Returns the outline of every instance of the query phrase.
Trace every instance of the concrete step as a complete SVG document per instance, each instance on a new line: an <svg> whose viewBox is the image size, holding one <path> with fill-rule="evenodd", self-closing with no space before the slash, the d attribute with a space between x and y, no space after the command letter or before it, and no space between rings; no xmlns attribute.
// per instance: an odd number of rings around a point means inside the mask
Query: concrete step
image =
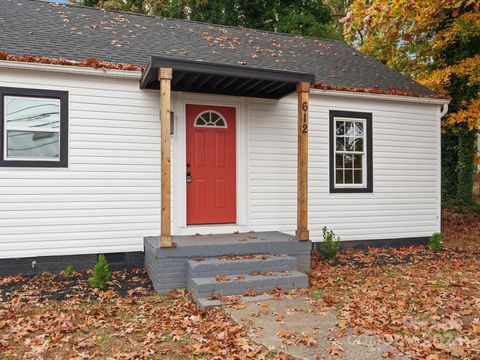
<svg viewBox="0 0 480 360"><path fill-rule="evenodd" d="M258 274L233 275L229 276L223 274L211 277L191 278L187 278L187 288L195 299L205 298L209 298L213 293L221 296L234 295L240 295L244 293L248 290L253 290L257 293L261 293L278 288L285 290L296 288L303 288L308 287L308 276L298 271L294 271L276 272L265 272Z"/></svg>
<svg viewBox="0 0 480 360"><path fill-rule="evenodd" d="M232 255L221 257L198 259L192 259L187 261L187 278L197 278L212 277L220 274L228 276L232 275L249 274L253 272L277 272L297 270L297 258L286 255L266 255L256 254L254 255L248 255L238 256Z"/></svg>

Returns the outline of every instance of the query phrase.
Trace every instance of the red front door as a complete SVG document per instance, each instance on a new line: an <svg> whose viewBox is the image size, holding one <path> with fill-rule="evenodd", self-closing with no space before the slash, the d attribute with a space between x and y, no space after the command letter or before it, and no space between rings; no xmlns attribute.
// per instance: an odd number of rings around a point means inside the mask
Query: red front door
<svg viewBox="0 0 480 360"><path fill-rule="evenodd" d="M187 224L236 223L236 161L235 128L235 108L215 106L193 105L187 105L186 110L186 159L187 166L186 170L187 190Z"/></svg>

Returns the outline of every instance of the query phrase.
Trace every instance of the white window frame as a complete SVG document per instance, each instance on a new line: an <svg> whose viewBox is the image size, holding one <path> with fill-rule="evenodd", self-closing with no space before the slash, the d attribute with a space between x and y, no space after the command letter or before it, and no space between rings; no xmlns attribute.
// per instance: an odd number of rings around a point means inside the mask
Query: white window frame
<svg viewBox="0 0 480 360"><path fill-rule="evenodd" d="M194 127L201 128L219 128L224 129L228 128L228 123L223 115L218 112L214 110L206 110L202 112L195 118L194 125ZM213 113L217 115L221 119L222 119L225 125L224 126L220 126L214 125L216 126L204 125L197 125L197 122L200 117L205 114L207 114L208 113Z"/></svg>
<svg viewBox="0 0 480 360"><path fill-rule="evenodd" d="M336 117L334 117L333 122L334 130L333 128L334 139L333 143L334 149L333 169L334 173L334 187L338 189L343 189L350 188L357 189L362 189L367 187L367 153L367 122L365 118ZM360 122L363 124L363 151L359 152L355 151L337 151L336 145L337 141L336 127L337 121L348 122L353 122L351 123ZM362 154L362 184L337 184L337 178L336 155L339 154L350 154L355 155Z"/></svg>
<svg viewBox="0 0 480 360"><path fill-rule="evenodd" d="M42 97L36 97L17 95L6 95L4 98L3 130L3 139L4 149L3 147L4 160L9 161L37 161L60 162L61 154L60 156L61 146L61 135L62 117L61 100L56 98ZM7 99L17 98L37 100L46 100L58 102L59 114L59 128L45 128L17 127L8 125L7 120ZM33 133L35 132L58 133L59 158L35 157L12 157L8 156L8 131L13 131Z"/></svg>

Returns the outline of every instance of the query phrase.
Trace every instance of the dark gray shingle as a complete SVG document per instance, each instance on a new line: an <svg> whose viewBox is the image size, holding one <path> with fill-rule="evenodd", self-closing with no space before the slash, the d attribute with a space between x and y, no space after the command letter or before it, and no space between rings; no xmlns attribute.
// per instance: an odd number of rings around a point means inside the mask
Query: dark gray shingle
<svg viewBox="0 0 480 360"><path fill-rule="evenodd" d="M61 6L34 0L0 0L0 50L15 55L39 55L49 57L63 57L67 59L81 61L91 57L106 61L146 66L151 55L167 56L225 64L241 64L261 68L314 73L318 82L336 86L378 88L384 90L395 89L420 95L433 95L434 93L405 76L362 54L342 41L336 41L294 36L256 30L206 24L196 22L93 9L73 6Z"/></svg>

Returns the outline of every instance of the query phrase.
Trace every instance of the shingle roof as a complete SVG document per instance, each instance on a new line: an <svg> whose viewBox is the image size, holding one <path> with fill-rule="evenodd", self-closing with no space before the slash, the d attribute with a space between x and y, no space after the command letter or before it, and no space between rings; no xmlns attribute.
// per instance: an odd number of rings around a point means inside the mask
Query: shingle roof
<svg viewBox="0 0 480 360"><path fill-rule="evenodd" d="M364 55L344 42L289 35L256 30L207 24L203 23L80 7L60 5L31 0L0 0L0 50L15 55L37 55L55 58L59 57L80 61L90 58L119 63L125 63L146 66L151 56L160 56L225 64L244 65L267 69L314 73L316 82L331 86L358 88L376 88L386 91L394 89L422 96L435 96L433 92L403 75Z"/></svg>

